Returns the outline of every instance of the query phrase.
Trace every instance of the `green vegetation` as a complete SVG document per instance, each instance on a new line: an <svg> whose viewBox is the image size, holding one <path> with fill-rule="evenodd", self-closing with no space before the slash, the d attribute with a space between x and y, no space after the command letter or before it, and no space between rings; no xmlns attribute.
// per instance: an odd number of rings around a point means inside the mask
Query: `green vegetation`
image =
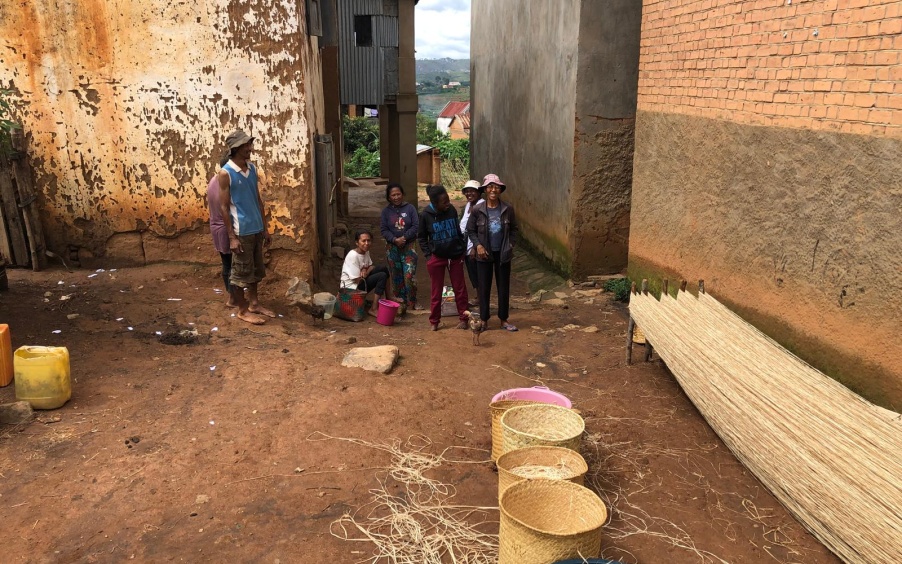
<svg viewBox="0 0 902 564"><path fill-rule="evenodd" d="M9 119L11 107L8 98L14 93L10 90L6 89L0 89L0 153L5 154L11 152L11 134L13 130L22 128L19 124Z"/></svg>
<svg viewBox="0 0 902 564"><path fill-rule="evenodd" d="M453 101L469 101L470 97L470 91L469 87L462 87L448 90L442 90L436 93L427 93L419 92L419 111L434 121L448 102Z"/></svg>
<svg viewBox="0 0 902 564"><path fill-rule="evenodd" d="M465 169L469 169L470 160L469 139L452 139L448 136L442 135L442 139L434 145L439 151L443 162L450 162L460 166Z"/></svg>
<svg viewBox="0 0 902 564"><path fill-rule="evenodd" d="M630 292L632 281L628 278L619 278L608 280L603 284L603 290L614 293L614 299L617 301L628 303L630 298Z"/></svg>
<svg viewBox="0 0 902 564"><path fill-rule="evenodd" d="M417 143L434 147L440 142L447 137L436 129L436 123L434 119L429 118L422 113L418 113L416 118L417 126L417 130L416 135Z"/></svg>
<svg viewBox="0 0 902 564"><path fill-rule="evenodd" d="M343 168L346 176L354 178L380 176L379 128L377 120L364 117L352 117L345 115L342 119L342 125L344 156Z"/></svg>
<svg viewBox="0 0 902 564"><path fill-rule="evenodd" d="M379 134L378 121L369 118L344 116L342 125L344 146L344 174L353 178L380 176ZM468 171L470 158L468 139L452 140L449 136L437 131L435 120L421 114L417 114L417 143L435 147L439 150L443 163L443 171L445 163L457 170Z"/></svg>
<svg viewBox="0 0 902 564"><path fill-rule="evenodd" d="M359 147L349 156L345 155L344 168L344 174L349 177L355 178L376 177L380 176L381 172L379 151L371 152L363 147Z"/></svg>
<svg viewBox="0 0 902 564"><path fill-rule="evenodd" d="M365 117L352 117L345 115L342 118L342 128L344 144L344 150L346 154L354 154L359 148L363 148L370 152L378 152L379 148L379 128L377 120Z"/></svg>

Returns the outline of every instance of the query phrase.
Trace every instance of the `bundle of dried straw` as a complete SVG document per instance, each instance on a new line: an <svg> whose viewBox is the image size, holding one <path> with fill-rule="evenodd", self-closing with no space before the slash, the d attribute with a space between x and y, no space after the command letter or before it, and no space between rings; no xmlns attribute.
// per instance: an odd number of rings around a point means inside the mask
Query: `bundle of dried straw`
<svg viewBox="0 0 902 564"><path fill-rule="evenodd" d="M632 294L630 305L631 314L701 413L733 452L812 533L846 562L902 563L902 417L869 403L800 360L703 292L698 298L682 290L676 300L665 293L660 302L649 294Z"/></svg>

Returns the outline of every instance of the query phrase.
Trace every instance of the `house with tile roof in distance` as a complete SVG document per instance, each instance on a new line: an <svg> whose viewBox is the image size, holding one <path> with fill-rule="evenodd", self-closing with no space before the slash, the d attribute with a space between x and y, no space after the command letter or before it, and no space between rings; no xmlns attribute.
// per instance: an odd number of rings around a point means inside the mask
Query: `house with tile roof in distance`
<svg viewBox="0 0 902 564"><path fill-rule="evenodd" d="M469 139L470 131L470 120L469 105L465 112L455 115L449 126L449 132L451 139Z"/></svg>
<svg viewBox="0 0 902 564"><path fill-rule="evenodd" d="M469 138L470 104L468 101L452 101L447 103L438 116L436 124L436 128L443 134L450 134L453 139ZM451 129L457 129L456 135Z"/></svg>

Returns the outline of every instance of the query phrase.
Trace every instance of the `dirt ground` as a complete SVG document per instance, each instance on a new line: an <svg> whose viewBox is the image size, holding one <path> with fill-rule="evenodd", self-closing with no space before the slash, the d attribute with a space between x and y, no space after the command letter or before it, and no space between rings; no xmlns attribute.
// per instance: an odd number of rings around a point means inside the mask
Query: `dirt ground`
<svg viewBox="0 0 902 564"><path fill-rule="evenodd" d="M625 309L606 297L568 300L568 308L528 304L523 283L515 283L512 319L520 332L487 331L480 347L472 347L470 332L448 328L430 333L425 315L409 314L392 327L332 319L316 325L301 310L285 305L286 279L268 278L261 286L262 299L282 316L255 328L229 316L216 267L168 264L114 271L10 271L10 292L0 294L0 321L11 324L14 345L64 345L70 350L74 392L71 402L22 426L0 428L0 505L4 520L4 562L86 562L143 561L312 563L372 561L373 545L339 539L333 521L366 505L391 461L387 452L338 437L381 443L421 436L433 453L455 445L454 457L477 463L445 462L427 474L455 487L457 505L497 506L497 476L490 461L489 398L502 389L545 384L569 396L586 419L592 478L614 516L603 535L604 556L630 562L837 563L732 456L693 407L660 361L624 365ZM339 366L343 355L354 346L397 344L402 356L393 373L385 375ZM158 334L193 328L200 334L197 344L165 345ZM497 532L498 510L487 510L483 530ZM0 402L14 401L13 385L0 389ZM426 297L425 269L421 269L420 295ZM597 334L581 331L594 324Z"/></svg>

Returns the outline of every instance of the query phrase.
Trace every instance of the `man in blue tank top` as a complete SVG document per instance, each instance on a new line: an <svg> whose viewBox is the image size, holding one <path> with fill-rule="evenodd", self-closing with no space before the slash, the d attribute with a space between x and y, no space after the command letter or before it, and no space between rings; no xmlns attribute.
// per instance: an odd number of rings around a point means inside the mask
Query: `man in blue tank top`
<svg viewBox="0 0 902 564"><path fill-rule="evenodd" d="M221 211L228 234L229 246L232 253L232 266L229 281L232 299L238 306L237 318L256 325L265 323L265 316L275 317L275 313L259 304L256 285L265 277L265 267L263 257L263 247L272 243L264 221L263 201L259 190L257 168L249 161L253 148L254 138L241 130L237 130L225 138L231 158L218 174Z"/></svg>

